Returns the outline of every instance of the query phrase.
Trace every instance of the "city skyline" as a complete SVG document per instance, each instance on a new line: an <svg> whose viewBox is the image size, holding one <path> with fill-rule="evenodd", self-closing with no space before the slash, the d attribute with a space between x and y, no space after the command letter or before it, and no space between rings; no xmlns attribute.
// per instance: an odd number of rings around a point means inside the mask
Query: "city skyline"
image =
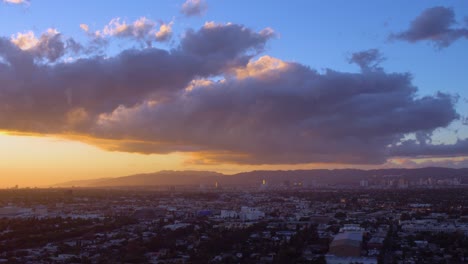
<svg viewBox="0 0 468 264"><path fill-rule="evenodd" d="M459 1L389 2L331 2L299 1L294 4L276 1L206 1L200 0L120 2L118 6L109 1L91 2L3 0L0 4L0 172L0 187L23 186L41 186L74 180L121 176L165 170L206 170L232 174L243 171L258 170L333 168L378 168L438 166L459 168L468 166L468 130L466 126L468 106L468 79L464 70L468 67L468 3Z"/></svg>

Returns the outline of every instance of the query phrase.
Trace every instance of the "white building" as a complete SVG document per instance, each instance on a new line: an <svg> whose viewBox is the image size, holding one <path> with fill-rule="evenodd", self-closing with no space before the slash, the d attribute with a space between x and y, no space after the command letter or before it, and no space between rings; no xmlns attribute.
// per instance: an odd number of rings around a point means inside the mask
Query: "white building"
<svg viewBox="0 0 468 264"><path fill-rule="evenodd" d="M261 219L265 217L265 213L256 208L251 207L243 206L239 214L241 220L246 221L253 221Z"/></svg>
<svg viewBox="0 0 468 264"><path fill-rule="evenodd" d="M238 218L239 214L235 211L231 210L221 210L220 217L221 218L225 219L232 218Z"/></svg>
<svg viewBox="0 0 468 264"><path fill-rule="evenodd" d="M357 224L344 224L344 227L341 227L339 231L340 232L363 232L366 230L363 228L359 226L361 225Z"/></svg>

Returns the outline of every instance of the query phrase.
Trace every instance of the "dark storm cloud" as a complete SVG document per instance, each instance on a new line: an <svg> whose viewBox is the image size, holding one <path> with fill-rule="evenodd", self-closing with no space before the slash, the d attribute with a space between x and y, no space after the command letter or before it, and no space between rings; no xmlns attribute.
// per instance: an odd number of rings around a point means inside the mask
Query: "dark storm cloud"
<svg viewBox="0 0 468 264"><path fill-rule="evenodd" d="M437 7L429 8L425 10L417 17L412 21L408 29L402 32L390 36L391 39L397 39L410 42L427 41L434 43L437 47L442 48L449 46L455 41L461 38L468 38L468 28L464 27L455 28L456 23L454 11L450 8L439 6Z"/></svg>
<svg viewBox="0 0 468 264"><path fill-rule="evenodd" d="M452 157L463 156L468 156L468 139L459 140L454 144L429 144L415 140L409 140L404 142L400 145L392 149L392 155L397 156L413 157L426 156Z"/></svg>
<svg viewBox="0 0 468 264"><path fill-rule="evenodd" d="M82 49L81 45L71 38L64 40L61 34L57 33L58 34L44 34L39 38L39 42L35 47L31 49L31 51L35 57L42 59L46 59L50 61L50 62L54 62L65 55L66 53L75 54L79 53Z"/></svg>
<svg viewBox="0 0 468 264"><path fill-rule="evenodd" d="M257 33L240 25L234 24L221 25L211 22L206 24L200 31L188 30L184 39L182 39L180 46L184 52L200 60L200 68L212 72L212 69L217 68L221 70L225 66L233 67L239 65L244 65L255 55L263 51L266 41L274 36L273 30L267 28Z"/></svg>
<svg viewBox="0 0 468 264"><path fill-rule="evenodd" d="M174 100L157 104L145 104L130 109L120 108L101 120L96 130L98 136L112 134L118 138L136 138L150 142L159 140L185 146L206 153L205 158L212 159L216 162L230 162L260 164L265 163L297 163L320 162L353 163L383 163L390 155L387 146L398 142L405 134L420 131L430 131L438 127L444 127L458 117L453 107L453 98L444 94L415 99L416 88L412 86L410 76L406 74L388 74L381 71L370 71L357 74L337 72L330 70L322 75L300 64L286 63L278 69L263 71L262 67L275 62L272 58L265 57L256 63L251 63L247 68L254 75L227 79L226 81L202 85L182 94ZM159 152L159 146L145 149L141 152ZM143 126L146 130L130 129ZM222 156L209 153L223 152ZM162 150L167 152L167 144ZM174 151L179 150L175 144Z"/></svg>
<svg viewBox="0 0 468 264"><path fill-rule="evenodd" d="M169 52L154 48L139 50L127 50L114 57L92 57L68 63L42 64L35 63L35 54L27 50L23 51L4 38L0 39L0 109L0 123L3 129L16 129L34 132L61 132L65 129L73 129L77 126L81 128L93 122L97 115L111 111L120 106L132 106L152 97L161 100L178 90L183 89L194 77L206 77L219 74L221 70L231 64L240 65L247 62L245 58L254 55L250 49L260 49L271 36L254 32L239 25L218 25L215 29L203 28L198 31L191 31L182 41L183 45ZM222 42L216 38L243 38L243 41L224 43L225 52L215 48L212 52L200 52L206 43L200 42L200 34L214 43ZM191 43L190 49L185 43Z"/></svg>
<svg viewBox="0 0 468 264"><path fill-rule="evenodd" d="M381 57L377 49L354 54L350 61L360 64L363 69L359 74L328 70L322 74L298 63L290 63L266 56L253 60L254 56L263 51L266 41L274 36L272 30L267 29L257 32L236 24L223 25L207 23L202 29L186 31L178 47L170 51L153 48L126 50L113 57L90 57L68 62L43 63L36 60L35 55L14 45L11 40L0 37L0 129L24 132L63 134L110 150L147 153L191 152L203 157L204 161L261 164L309 163L318 162L376 164L385 162L388 157L405 154L395 146L409 133L427 134L439 127L445 127L459 117L454 108L454 97L443 93L424 97L416 97L417 88L413 86L410 75L406 73L387 73L375 64Z"/></svg>

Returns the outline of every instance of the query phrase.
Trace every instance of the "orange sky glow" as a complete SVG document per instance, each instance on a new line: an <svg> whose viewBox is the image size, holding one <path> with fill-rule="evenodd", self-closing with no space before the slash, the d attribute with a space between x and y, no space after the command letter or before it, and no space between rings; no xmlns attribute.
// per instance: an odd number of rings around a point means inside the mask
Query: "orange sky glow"
<svg viewBox="0 0 468 264"><path fill-rule="evenodd" d="M323 168L357 168L370 169L375 167L370 165L364 166L340 164L308 164L286 165L247 165L202 163L196 154L184 153L174 153L161 155L155 154L150 155L134 153L106 151L95 146L54 136L17 135L6 132L0 132L0 188L8 188L16 186L23 187L47 187L57 183L75 180L123 176L133 174L154 172L162 170L209 170L229 174L245 171L254 170L306 169ZM407 159L393 159L385 164L377 167L408 166ZM418 164L427 160L412 160ZM457 160L461 161L465 159L461 157Z"/></svg>
<svg viewBox="0 0 468 264"><path fill-rule="evenodd" d="M366 5L366 15L362 16L362 6L340 2L343 7L314 1L300 1L294 7L286 2L268 6L268 12L245 12L265 9L262 1L192 1L196 8L187 8L183 1L141 1L114 5L107 1L94 1L90 4L77 1L0 0L0 58L0 188L23 187L47 187L70 181L115 177L166 170L201 170L232 174L257 170L332 169L352 168L365 169L440 167L460 168L468 167L468 81L466 75L468 24L463 23L468 5L459 1L446 6L431 6L425 2L415 2L402 12L401 5L392 2ZM57 10L52 17L49 10Z"/></svg>
<svg viewBox="0 0 468 264"><path fill-rule="evenodd" d="M45 187L58 183L74 180L123 176L132 174L153 172L161 170L212 170L228 174L257 169L304 169L329 167L329 164L302 165L259 165L205 164L194 161L194 154L176 153L161 155L153 154L149 155L134 153L107 151L85 143L64 139L54 136L15 135L0 131L0 176L0 188L17 186L22 187Z"/></svg>

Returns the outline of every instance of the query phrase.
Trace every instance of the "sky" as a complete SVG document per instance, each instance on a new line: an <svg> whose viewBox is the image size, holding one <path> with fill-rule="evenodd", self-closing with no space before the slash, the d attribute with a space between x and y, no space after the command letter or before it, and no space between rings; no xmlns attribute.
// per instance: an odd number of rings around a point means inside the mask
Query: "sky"
<svg viewBox="0 0 468 264"><path fill-rule="evenodd" d="M372 168L442 166L458 168L468 166L468 51L468 1L274 1L183 0L137 1L116 1L3 0L0 4L0 187L43 186L73 180L112 177L163 170L210 170L229 174L257 169Z"/></svg>

